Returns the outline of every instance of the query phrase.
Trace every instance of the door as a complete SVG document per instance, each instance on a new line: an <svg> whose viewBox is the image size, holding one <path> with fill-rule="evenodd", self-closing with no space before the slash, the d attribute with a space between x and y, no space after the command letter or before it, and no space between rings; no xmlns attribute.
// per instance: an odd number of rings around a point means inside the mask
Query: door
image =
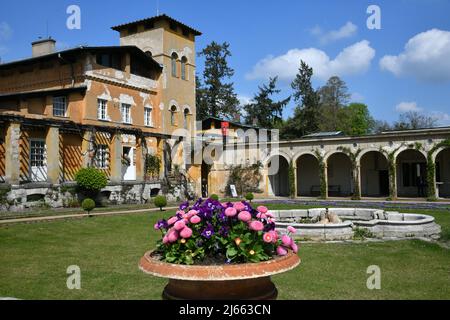
<svg viewBox="0 0 450 320"><path fill-rule="evenodd" d="M123 147L123 150L122 165L124 173L123 180L128 181L132 181L136 180L136 173L135 152L135 148L129 147Z"/></svg>
<svg viewBox="0 0 450 320"><path fill-rule="evenodd" d="M47 168L46 149L45 140L39 139L30 139L30 174L32 182L43 182L47 181Z"/></svg>

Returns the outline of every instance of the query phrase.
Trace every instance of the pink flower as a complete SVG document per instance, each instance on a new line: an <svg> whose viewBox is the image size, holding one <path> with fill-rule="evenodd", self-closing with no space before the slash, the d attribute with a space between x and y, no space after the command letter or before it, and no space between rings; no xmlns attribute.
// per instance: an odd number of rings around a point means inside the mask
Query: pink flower
<svg viewBox="0 0 450 320"><path fill-rule="evenodd" d="M269 243L271 243L273 241L273 237L271 233L269 231L267 234L266 232L263 236L263 238L264 242Z"/></svg>
<svg viewBox="0 0 450 320"><path fill-rule="evenodd" d="M252 221L251 223L250 221L249 227L251 230L256 231L262 231L264 228L264 226L262 222L258 221Z"/></svg>
<svg viewBox="0 0 450 320"><path fill-rule="evenodd" d="M238 211L234 208L227 208L225 211L225 215L229 217L233 217L236 216L237 212Z"/></svg>
<svg viewBox="0 0 450 320"><path fill-rule="evenodd" d="M184 221L179 221L175 223L174 228L175 230L180 231L186 226Z"/></svg>
<svg viewBox="0 0 450 320"><path fill-rule="evenodd" d="M192 210L188 212L187 217L189 219L194 216L198 214L198 211L194 210Z"/></svg>
<svg viewBox="0 0 450 320"><path fill-rule="evenodd" d="M159 226L157 222L154 226L154 230L159 230Z"/></svg>
<svg viewBox="0 0 450 320"><path fill-rule="evenodd" d="M168 232L167 237L169 242L173 243L177 241L179 236L178 232L176 230L172 229Z"/></svg>
<svg viewBox="0 0 450 320"><path fill-rule="evenodd" d="M292 242L292 240L289 236L285 235L283 235L281 240L282 240L283 245L286 247L290 247Z"/></svg>
<svg viewBox="0 0 450 320"><path fill-rule="evenodd" d="M167 235L163 237L163 244L166 244L170 242L168 236Z"/></svg>
<svg viewBox="0 0 450 320"><path fill-rule="evenodd" d="M296 243L294 242L293 241L291 245L291 249L292 249L294 253L298 253L298 247Z"/></svg>
<svg viewBox="0 0 450 320"><path fill-rule="evenodd" d="M295 234L297 231L294 227L290 226L289 227L288 225L287 230L293 234Z"/></svg>
<svg viewBox="0 0 450 320"><path fill-rule="evenodd" d="M280 245L277 249L277 254L280 256L284 256L288 254L286 253L288 253L286 249L281 246Z"/></svg>
<svg viewBox="0 0 450 320"><path fill-rule="evenodd" d="M258 212L263 213L264 213L264 214L268 212L268 211L267 207L263 206L259 206L257 209Z"/></svg>
<svg viewBox="0 0 450 320"><path fill-rule="evenodd" d="M258 219L266 219L267 217L267 215L263 213L258 213L257 216Z"/></svg>
<svg viewBox="0 0 450 320"><path fill-rule="evenodd" d="M251 214L247 211L243 211L239 213L238 218L240 220L244 222L247 222L251 220L252 218Z"/></svg>
<svg viewBox="0 0 450 320"><path fill-rule="evenodd" d="M178 218L175 216L171 218L168 220L168 225L170 226L174 224L178 221Z"/></svg>
<svg viewBox="0 0 450 320"><path fill-rule="evenodd" d="M195 215L196 216L191 217L190 222L193 224L197 224L201 222L201 218L199 216Z"/></svg>
<svg viewBox="0 0 450 320"><path fill-rule="evenodd" d="M274 215L272 213L268 212L266 212L267 217L272 218L274 218Z"/></svg>
<svg viewBox="0 0 450 320"><path fill-rule="evenodd" d="M239 210L239 212L244 210L245 209L245 205L241 202L238 202L234 204L233 206L238 212Z"/></svg>
<svg viewBox="0 0 450 320"><path fill-rule="evenodd" d="M193 232L191 228L186 227L181 231L180 235L182 238L187 239L191 237Z"/></svg>
<svg viewBox="0 0 450 320"><path fill-rule="evenodd" d="M271 235L273 239L274 244L278 239L278 233L275 231L269 231L269 232Z"/></svg>

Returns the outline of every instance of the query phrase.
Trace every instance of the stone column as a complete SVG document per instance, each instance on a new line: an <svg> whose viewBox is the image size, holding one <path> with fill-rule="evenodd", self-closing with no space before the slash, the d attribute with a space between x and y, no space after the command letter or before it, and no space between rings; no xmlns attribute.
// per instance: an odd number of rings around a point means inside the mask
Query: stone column
<svg viewBox="0 0 450 320"><path fill-rule="evenodd" d="M60 142L59 135L59 128L56 126L49 126L46 137L46 141L47 155L46 159L47 163L47 181L50 183L55 184L59 183L60 173L61 172L60 167L60 153L59 146Z"/></svg>
<svg viewBox="0 0 450 320"><path fill-rule="evenodd" d="M360 200L361 198L361 170L359 162L356 166L356 167L353 174L354 174L354 184L353 189L354 187L354 193L353 198L357 200Z"/></svg>
<svg viewBox="0 0 450 320"><path fill-rule="evenodd" d="M295 163L293 164L294 176L295 180L294 187L295 189L294 198L297 198L298 196L298 179L297 164Z"/></svg>
<svg viewBox="0 0 450 320"><path fill-rule="evenodd" d="M397 173L396 175L397 169L397 161L396 156L393 161L393 164L389 164L388 174L389 176L389 182L390 200L396 200L397 198Z"/></svg>
<svg viewBox="0 0 450 320"><path fill-rule="evenodd" d="M110 178L111 182L116 183L122 183L122 152L123 154L122 145L122 139L121 134L111 134L110 155L110 160L109 164L110 166Z"/></svg>
<svg viewBox="0 0 450 320"><path fill-rule="evenodd" d="M323 173L324 177L325 189L325 194L324 199L327 199L328 197L328 170L327 170L328 168L327 163L324 163ZM322 182L321 183L322 185Z"/></svg>
<svg viewBox="0 0 450 320"><path fill-rule="evenodd" d="M5 140L5 174L6 182L12 185L18 185L20 182L20 145L21 127L20 123L16 122L11 122L7 128Z"/></svg>
<svg viewBox="0 0 450 320"><path fill-rule="evenodd" d="M136 150L135 154L136 176L136 182L140 182L144 181L145 175L145 158L144 153L145 149L143 145L144 141L145 138L139 137L136 136Z"/></svg>
<svg viewBox="0 0 450 320"><path fill-rule="evenodd" d="M164 178L165 170L164 148L164 139L160 138L157 138L157 150L156 154L159 158L161 160L160 173L160 179Z"/></svg>
<svg viewBox="0 0 450 320"><path fill-rule="evenodd" d="M83 168L90 167L93 163L92 155L93 149L92 143L93 139L93 132L89 130L85 130L83 134L82 149L82 166Z"/></svg>

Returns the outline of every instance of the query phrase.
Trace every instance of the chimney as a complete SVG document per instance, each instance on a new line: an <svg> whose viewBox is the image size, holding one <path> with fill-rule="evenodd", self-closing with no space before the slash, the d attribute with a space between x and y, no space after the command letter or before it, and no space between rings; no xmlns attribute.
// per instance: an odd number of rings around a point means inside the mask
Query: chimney
<svg viewBox="0 0 450 320"><path fill-rule="evenodd" d="M56 41L50 37L47 39L43 39L36 41L32 43L32 57L36 57L45 55L50 54L55 52L55 47Z"/></svg>

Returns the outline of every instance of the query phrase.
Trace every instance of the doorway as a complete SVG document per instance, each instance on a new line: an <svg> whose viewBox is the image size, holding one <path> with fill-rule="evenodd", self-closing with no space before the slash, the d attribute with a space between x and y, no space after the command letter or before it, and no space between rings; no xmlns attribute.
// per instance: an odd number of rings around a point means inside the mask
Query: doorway
<svg viewBox="0 0 450 320"><path fill-rule="evenodd" d="M135 181L136 179L136 173L135 152L135 148L129 147L123 147L122 161L123 179L125 181Z"/></svg>

